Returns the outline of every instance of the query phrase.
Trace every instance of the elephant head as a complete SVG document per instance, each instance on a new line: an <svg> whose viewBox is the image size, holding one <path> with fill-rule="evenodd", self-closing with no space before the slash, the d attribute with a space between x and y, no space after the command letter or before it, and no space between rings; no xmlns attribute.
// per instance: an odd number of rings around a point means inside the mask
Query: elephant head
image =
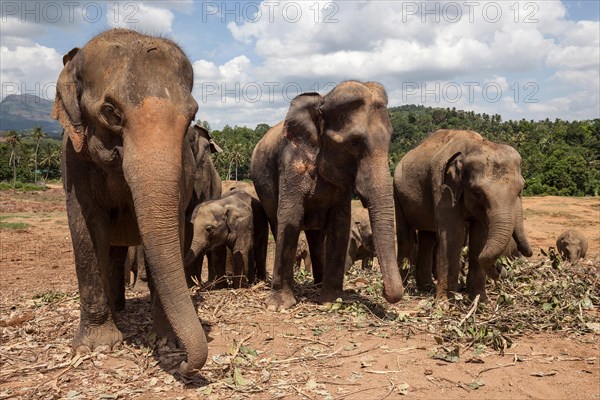
<svg viewBox="0 0 600 400"><path fill-rule="evenodd" d="M198 205L195 209L192 215L192 222L194 226L192 243L183 263L187 265L195 260L198 255L205 254L219 246L231 243L238 237L245 234L246 226L251 226L252 213L250 196L246 192L236 191L221 199L205 202ZM251 231L247 238L253 237Z"/></svg>
<svg viewBox="0 0 600 400"><path fill-rule="evenodd" d="M466 151L454 153L447 161L443 170L443 187L448 188L451 193L453 203L462 202L463 206L472 217L483 222L487 229L487 236L484 248L479 255L479 261L481 265L485 266L487 274L494 278L498 278L498 272L494 266L494 262L503 252L507 247L512 236L516 242L518 250L526 257L532 256L532 251L525 234L523 224L521 199L524 180L521 175L521 158L517 151L509 146L485 141L483 146L478 146L470 149L468 145Z"/></svg>
<svg viewBox="0 0 600 400"><path fill-rule="evenodd" d="M98 35L81 49L73 49L63 59L64 67L59 77L52 116L64 126L64 147L73 150L80 159L92 163L106 178L107 186L99 196L108 199L125 199L123 207L133 212L158 297L173 330L187 351L188 361L181 364L183 372L190 372L203 366L207 356L206 338L186 286L183 272L181 238L185 201L191 191L191 183L184 179L183 167L184 159L192 154L184 140L188 127L198 108L191 92L193 84L193 69L187 57L176 44L166 39L152 37L121 29L114 29ZM65 181L65 187L69 188L70 181Z"/></svg>
<svg viewBox="0 0 600 400"><path fill-rule="evenodd" d="M571 229L564 232L557 238L556 245L559 252L563 258L568 260L571 263L576 263L580 258L584 258L586 255L588 245L587 240L581 232Z"/></svg>
<svg viewBox="0 0 600 400"><path fill-rule="evenodd" d="M325 96L314 93L300 95L293 100L284 123L284 133L288 139L305 152L308 159L314 163L319 177L343 191L353 187L368 211L373 233L374 246L379 258L384 282L384 297L391 302L397 302L402 298L403 289L397 263L394 236L394 210L392 184L388 162L388 153L392 130L387 109L387 97L384 87L378 83L368 82L347 81L338 85ZM300 169L311 168L303 165L295 165Z"/></svg>

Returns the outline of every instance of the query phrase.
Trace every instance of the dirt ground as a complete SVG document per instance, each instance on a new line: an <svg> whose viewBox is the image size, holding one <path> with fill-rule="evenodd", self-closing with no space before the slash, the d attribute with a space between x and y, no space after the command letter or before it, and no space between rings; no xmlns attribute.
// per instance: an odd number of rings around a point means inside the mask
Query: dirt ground
<svg viewBox="0 0 600 400"><path fill-rule="evenodd" d="M70 346L79 318L76 275L62 189L56 187L43 192L18 193L0 192L0 327L0 399L13 398L49 399L68 398L219 399L224 398L291 399L394 399L402 397L420 399L454 398L533 399L600 399L600 330L573 329L520 332L499 350L467 341L447 343L429 323L439 317L440 309L422 307L432 298L411 292L397 306L380 302L380 288L371 282L377 279L377 272L352 273L345 279L350 299L338 308L317 305L314 300L318 291L305 280L297 288L298 305L285 313L266 312L262 302L269 292L264 283L247 290L191 291L209 339L209 361L198 376L187 380L175 372L185 354L169 348L150 333L151 321L148 289L127 290L127 305L116 321L127 338L118 351L110 353L72 354ZM567 228L582 230L589 240L588 257L579 265L600 273L600 198L537 197L524 199L525 228L536 253L534 260L543 258L538 251L554 245L556 236ZM600 328L599 310L595 303L588 311L579 309L580 317ZM445 346L454 346L454 359L434 357ZM466 306L464 321L479 318Z"/></svg>

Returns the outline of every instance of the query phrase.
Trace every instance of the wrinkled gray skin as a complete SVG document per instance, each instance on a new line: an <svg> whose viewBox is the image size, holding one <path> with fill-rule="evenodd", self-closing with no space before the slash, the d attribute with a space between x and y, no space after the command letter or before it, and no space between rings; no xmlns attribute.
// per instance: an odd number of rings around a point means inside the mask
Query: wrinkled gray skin
<svg viewBox="0 0 600 400"><path fill-rule="evenodd" d="M189 60L177 45L166 39L148 36L122 29L114 29L98 35L80 49L73 49L63 59L64 68L59 76L52 117L59 120L65 131L64 137L61 169L66 195L66 207L73 244L80 298L80 324L73 343L78 351L88 351L101 347L111 347L124 338L115 323L115 313L124 308L124 264L128 247L143 244L151 281L155 288L153 299L154 330L157 334L182 343L187 352L187 363L182 361L181 372L188 374L203 367L207 356L206 338L185 283L182 255L184 211L192 192L192 170L185 167L192 154L185 140L187 129L197 110L197 104L192 96L193 70Z"/></svg>
<svg viewBox="0 0 600 400"><path fill-rule="evenodd" d="M346 273L357 260L361 260L363 269L369 269L369 261L372 261L375 256L375 251L373 243L373 237L369 219L368 211L363 208L357 208L352 210L352 217L350 237L345 264Z"/></svg>
<svg viewBox="0 0 600 400"><path fill-rule="evenodd" d="M585 258L587 250L588 244L587 240L581 232L570 229L560 234L556 242L556 246L562 258L572 263L576 263L580 258Z"/></svg>
<svg viewBox="0 0 600 400"><path fill-rule="evenodd" d="M388 164L388 153L392 130L387 110L387 95L380 83L348 81L340 84L325 96L314 93L301 94L292 100L285 120L269 130L256 146L252 155L251 174L257 193L266 212L276 243L272 291L266 302L269 310L280 310L292 307L297 302L292 292L294 263L300 230L304 230L309 244L315 284L322 283L319 302L331 302L343 296L344 265L349 238L351 215L351 200L354 190L369 210L375 247L379 256L384 285L384 297L391 302L398 302L403 296L402 281L398 270L394 240L394 214L392 188Z"/></svg>
<svg viewBox="0 0 600 400"><path fill-rule="evenodd" d="M251 196L244 191L232 191L223 198L202 203L195 209L192 217L194 232L191 247L184 260L185 264L192 262L197 256L202 255L218 247L226 246L231 250L233 257L233 276L234 288L247 287L250 279L254 278L249 275L249 271L253 269L254 260L253 221L251 202ZM222 278L225 274L225 264L221 263L215 275Z"/></svg>
<svg viewBox="0 0 600 400"><path fill-rule="evenodd" d="M184 235L184 253L188 251L191 244L193 229L191 218L193 211L198 204L204 201L221 198L221 181L209 154L222 151L214 142L207 130L200 126L194 125L188 128L186 139L189 144L193 154L193 159L187 160L194 162L188 168L193 169L194 181L194 189L186 210L186 219ZM138 245L135 249L129 249L125 265L125 276L126 282L128 285L132 271L134 275L132 287L138 287L138 275L141 281L147 281L144 258L143 247ZM194 262L185 266L186 281L189 288L194 285L194 278L199 282L203 257L198 257ZM209 264L218 263L218 254L209 253Z"/></svg>
<svg viewBox="0 0 600 400"><path fill-rule="evenodd" d="M394 196L396 204L396 223L399 251L399 263L409 258L417 229L419 245L417 276L417 284L420 289L426 291L432 287L432 261L434 256L437 269L436 299L444 302L457 290L460 255L465 238L465 222L469 221L469 269L467 277L467 292L472 299L479 295L481 301L486 301L485 282L487 274L496 280L500 276L495 267L495 261L507 247L511 236L515 239L519 250L524 256L531 256L532 252L525 235L522 216L521 194L524 183L520 170L521 157L512 147L487 141L476 132L441 130L433 133L399 162L394 175Z"/></svg>
<svg viewBox="0 0 600 400"><path fill-rule="evenodd" d="M254 187L253 183L238 181L226 180L222 182L222 196L224 197L235 191L242 191L250 195L251 199L254 233L253 241L254 243L253 251L254 257L254 263L251 263L251 268L248 275L249 283L253 283L256 279L264 281L267 279L266 267L266 263L269 234L269 229L267 217ZM229 251L227 253L227 269L231 264L231 255Z"/></svg>
<svg viewBox="0 0 600 400"><path fill-rule="evenodd" d="M301 232L299 237L294 266L294 271L300 270L302 262L304 263L304 267L305 271L310 272L312 271L312 263L310 257L309 246L304 232Z"/></svg>

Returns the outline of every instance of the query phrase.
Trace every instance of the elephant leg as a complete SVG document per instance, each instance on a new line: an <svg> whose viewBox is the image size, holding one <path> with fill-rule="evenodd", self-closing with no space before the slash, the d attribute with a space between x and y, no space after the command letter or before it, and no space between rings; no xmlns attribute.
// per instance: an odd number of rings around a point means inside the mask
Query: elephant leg
<svg viewBox="0 0 600 400"><path fill-rule="evenodd" d="M348 272L354 263L358 258L357 253L357 248L358 246L355 239L354 238L350 238L349 240L347 253L345 258L344 267L344 272ZM363 261L363 270L364 268L364 259Z"/></svg>
<svg viewBox="0 0 600 400"><path fill-rule="evenodd" d="M128 251L128 247L120 247L110 246L110 260L107 272L109 290L108 295L109 306L113 313L115 312L122 311L125 307L125 283L124 268Z"/></svg>
<svg viewBox="0 0 600 400"><path fill-rule="evenodd" d="M469 267L467 275L467 293L472 301L478 294L480 302L487 302L487 296L485 288L486 279L485 266L480 265L479 256L485 245L486 235L486 230L482 223L477 221L475 221L470 223L469 230Z"/></svg>
<svg viewBox="0 0 600 400"><path fill-rule="evenodd" d="M371 266L373 262L373 258L369 257L364 257L361 262L361 266L362 270L367 270L371 269Z"/></svg>
<svg viewBox="0 0 600 400"><path fill-rule="evenodd" d="M232 249L233 275L233 286L235 289L248 287L248 278L250 257L251 253L251 249L247 248L236 248Z"/></svg>
<svg viewBox="0 0 600 400"><path fill-rule="evenodd" d="M330 210L328 216L325 245L326 249L325 254L326 260L323 273L323 283L319 300L320 303L326 303L333 302L338 298L343 296L343 289L344 267L347 251L350 231L351 211L351 200L349 196L345 201Z"/></svg>
<svg viewBox="0 0 600 400"><path fill-rule="evenodd" d="M434 288L432 277L432 267L434 255L434 250L436 245L437 239L435 232L425 231L418 231L418 247L416 271L416 281L418 289L424 292L431 292Z"/></svg>
<svg viewBox="0 0 600 400"><path fill-rule="evenodd" d="M227 245L222 245L217 247L208 253L208 277L207 281L209 284L211 289L220 289L227 288L228 285L226 276L227 262Z"/></svg>
<svg viewBox="0 0 600 400"><path fill-rule="evenodd" d="M293 293L292 287L294 282L293 269L300 232L300 228L301 222L304 216L304 209L301 204L298 204L298 199L294 196L297 189L293 190L281 190L277 219L277 227L275 257L272 286L273 291L266 301L268 309L274 311L278 311L291 308L297 302Z"/></svg>
<svg viewBox="0 0 600 400"><path fill-rule="evenodd" d="M313 230L309 231L305 231L305 233L309 250L309 257L305 258L305 268L307 258L311 264L310 267L312 271L314 282L316 284L321 284L323 279L323 273L325 261L325 231L321 230Z"/></svg>
<svg viewBox="0 0 600 400"><path fill-rule="evenodd" d="M139 245L135 247L137 248L136 249L137 273L140 280L147 283L148 279L146 269L146 264L144 254L143 246Z"/></svg>
<svg viewBox="0 0 600 400"><path fill-rule="evenodd" d="M203 255L199 255L193 262L188 264L184 264L184 269L186 280L187 286L189 288L195 285L195 281L201 282L201 275L203 259Z"/></svg>
<svg viewBox="0 0 600 400"><path fill-rule="evenodd" d="M303 256L304 266L305 271L310 272L312 272L312 266L311 257L308 251L307 250Z"/></svg>
<svg viewBox="0 0 600 400"><path fill-rule="evenodd" d="M257 213L260 213L259 218L255 218L254 229L255 233L254 238L254 245L253 249L255 270L256 270L256 279L259 280L266 281L267 277L266 266L266 262L268 246L269 228L266 215L262 209L262 206L259 205L260 209Z"/></svg>
<svg viewBox="0 0 600 400"><path fill-rule="evenodd" d="M102 211L97 209L89 210L85 215L93 215L96 220L96 225L87 223L80 205L72 194L67 194L67 208L69 224L72 238L80 300L80 324L73 341L73 346L76 351L86 352L93 351L97 348L113 348L114 345L123 340L123 336L116 326L109 304L107 277L102 275L108 268L110 247L106 235L108 231L108 224L101 224L102 218ZM94 233L89 230L92 226L96 228Z"/></svg>
<svg viewBox="0 0 600 400"><path fill-rule="evenodd" d="M128 247L127 256L124 265L124 282L126 286L130 288L134 287L137 281L138 272L137 270L136 259L135 246ZM132 283L131 276L132 272L134 276Z"/></svg>
<svg viewBox="0 0 600 400"><path fill-rule="evenodd" d="M403 282L406 283L410 270L410 263L411 253L415 240L415 232L411 227L403 211L401 205L394 195L396 215L396 231L398 247L398 255L397 261Z"/></svg>
<svg viewBox="0 0 600 400"><path fill-rule="evenodd" d="M437 278L436 297L438 301L443 302L453 298L453 293L457 291L458 285L458 276L460 260L461 247L464 240L464 230L438 228L437 237L438 237L436 257L435 263L436 263Z"/></svg>

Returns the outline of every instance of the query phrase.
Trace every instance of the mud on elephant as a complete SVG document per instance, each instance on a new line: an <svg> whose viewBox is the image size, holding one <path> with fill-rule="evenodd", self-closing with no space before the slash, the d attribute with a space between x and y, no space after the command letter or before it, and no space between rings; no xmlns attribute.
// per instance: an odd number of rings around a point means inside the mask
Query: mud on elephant
<svg viewBox="0 0 600 400"><path fill-rule="evenodd" d="M190 373L204 366L207 355L207 341L195 308L188 293L183 272L182 247L185 209L192 192L192 171L187 166L193 155L185 140L187 129L198 108L192 95L193 77L192 65L181 49L170 40L144 35L121 28L99 34L81 49L75 48L63 57L64 68L59 76L52 117L59 120L64 129L61 171L66 195L66 206L74 251L80 298L80 324L73 343L77 350L91 350L103 346L110 347L124 338L115 323L115 313L124 308L124 263L128 247L141 244L148 262L149 277L156 290L152 307L155 333L181 342L187 351L187 363L182 361L181 372Z"/></svg>
<svg viewBox="0 0 600 400"><path fill-rule="evenodd" d="M271 296L267 299L268 309L279 310L292 307L296 302L292 289L294 260L300 231L304 230L308 240L315 283L322 284L320 302L334 301L343 294L344 266L350 229L352 195L355 191L369 212L375 248L379 256L384 285L384 297L392 303L402 299L403 287L397 264L394 240L394 210L391 179L388 164L388 153L392 130L387 110L387 96L383 86L374 82L347 81L338 85L325 96L315 93L301 94L292 100L285 120L269 130L254 149L251 164L251 174L257 193L266 212L276 241L275 261Z"/></svg>
<svg viewBox="0 0 600 400"><path fill-rule="evenodd" d="M415 236L415 230L419 231L419 241L417 283L422 290L428 290L432 285L431 270L434 256L437 269L437 300L447 300L457 290L460 255L465 236L465 222L469 221L469 269L467 277L467 290L471 299L478 295L482 301L486 301L485 282L487 274L496 280L499 274L495 267L495 261L507 247L511 236L515 239L519 251L526 256L533 254L527 241L523 225L521 198L524 181L521 175L521 159L517 151L509 146L487 141L476 132L441 130L433 133L399 162L394 175L394 196L396 204L396 224L399 252L399 263L410 255Z"/></svg>

